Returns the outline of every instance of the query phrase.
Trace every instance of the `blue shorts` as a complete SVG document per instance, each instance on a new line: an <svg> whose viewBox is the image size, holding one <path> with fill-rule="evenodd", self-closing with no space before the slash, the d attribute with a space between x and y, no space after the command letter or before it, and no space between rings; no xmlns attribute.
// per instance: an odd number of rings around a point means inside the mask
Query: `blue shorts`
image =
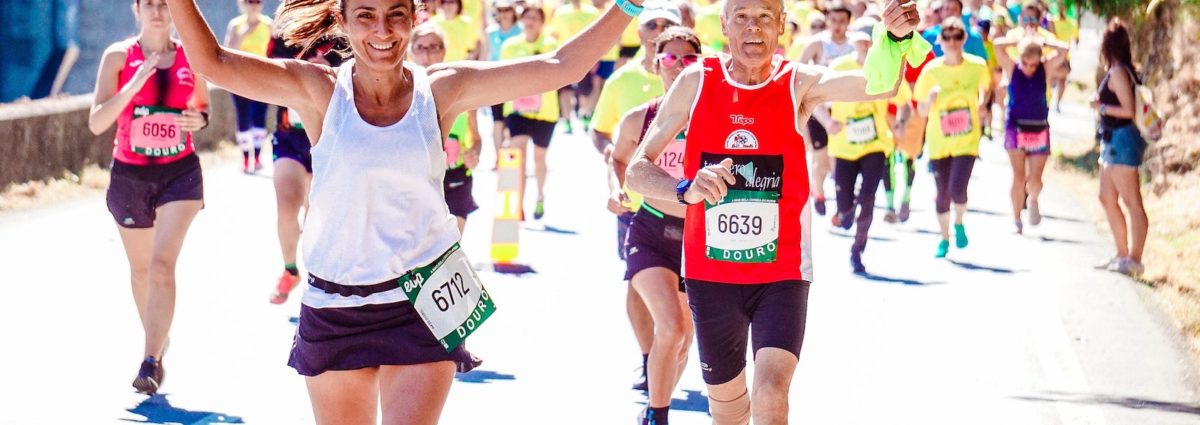
<svg viewBox="0 0 1200 425"><path fill-rule="evenodd" d="M1122 165L1136 167L1141 166L1147 145L1144 139L1135 125L1130 124L1109 131L1102 139L1102 148L1100 162L1105 165Z"/></svg>
<svg viewBox="0 0 1200 425"><path fill-rule="evenodd" d="M303 165L308 173L312 174L312 168L311 145L306 133L301 130L280 130L275 132L272 142L272 151L273 163L283 159L288 159L293 160Z"/></svg>
<svg viewBox="0 0 1200 425"><path fill-rule="evenodd" d="M597 68L595 73L603 80L607 80L612 74L615 70L615 61L600 61Z"/></svg>

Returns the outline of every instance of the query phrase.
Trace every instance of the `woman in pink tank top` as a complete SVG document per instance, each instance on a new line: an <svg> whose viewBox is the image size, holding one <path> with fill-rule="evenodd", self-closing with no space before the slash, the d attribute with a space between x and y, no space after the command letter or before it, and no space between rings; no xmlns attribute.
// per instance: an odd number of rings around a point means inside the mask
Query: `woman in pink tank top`
<svg viewBox="0 0 1200 425"><path fill-rule="evenodd" d="M107 195L108 206L117 224L128 259L134 297L145 333L144 359L133 384L139 393L156 393L164 377L161 361L174 311L175 281L174 268L190 223L203 206L203 184L199 160L196 155L191 133L207 126L207 86L192 71L180 43L171 39L171 17L165 0L133 0L133 10L140 27L138 36L110 45L103 54L96 85L94 102L89 117L89 129L96 134L104 133L116 123L110 186Z"/></svg>

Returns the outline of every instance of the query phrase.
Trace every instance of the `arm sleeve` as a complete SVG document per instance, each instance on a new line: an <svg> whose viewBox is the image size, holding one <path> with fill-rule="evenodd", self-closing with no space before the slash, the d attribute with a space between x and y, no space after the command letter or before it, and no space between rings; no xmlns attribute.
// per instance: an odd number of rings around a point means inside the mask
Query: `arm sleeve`
<svg viewBox="0 0 1200 425"><path fill-rule="evenodd" d="M885 26L881 23L876 25L873 32L873 45L868 52L864 67L864 73L867 80L866 93L870 95L885 93L891 90L899 79L902 66L905 59L911 66L916 66L923 62L926 56L932 47L925 39L915 34L909 39L898 42L892 41Z"/></svg>

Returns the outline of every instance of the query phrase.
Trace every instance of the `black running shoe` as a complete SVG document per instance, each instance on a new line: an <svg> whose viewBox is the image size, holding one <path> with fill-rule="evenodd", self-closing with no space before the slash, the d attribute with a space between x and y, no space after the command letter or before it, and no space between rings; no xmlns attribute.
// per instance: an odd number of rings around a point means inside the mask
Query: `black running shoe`
<svg viewBox="0 0 1200 425"><path fill-rule="evenodd" d="M866 270L861 258L861 254L857 252L852 252L851 255L850 260L852 267L854 273L858 275L862 275L866 274Z"/></svg>
<svg viewBox="0 0 1200 425"><path fill-rule="evenodd" d="M148 356L142 363L137 376L132 384L138 393L151 395L157 393L162 379L164 376L161 363L155 360L152 356Z"/></svg>
<svg viewBox="0 0 1200 425"><path fill-rule="evenodd" d="M826 207L824 198L816 198L813 202L813 206L818 215L822 216L826 216Z"/></svg>

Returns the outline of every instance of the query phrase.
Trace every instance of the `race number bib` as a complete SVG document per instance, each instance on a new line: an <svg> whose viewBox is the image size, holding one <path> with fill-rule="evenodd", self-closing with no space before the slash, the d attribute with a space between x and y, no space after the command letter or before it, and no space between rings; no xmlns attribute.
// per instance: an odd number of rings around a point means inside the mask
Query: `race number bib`
<svg viewBox="0 0 1200 425"><path fill-rule="evenodd" d="M492 299L482 285L458 243L429 265L412 270L400 283L404 291L423 321L448 352L458 347L492 315L496 308Z"/></svg>
<svg viewBox="0 0 1200 425"><path fill-rule="evenodd" d="M847 123L846 129L849 143L853 144L864 144L874 141L878 139L877 129L874 116L875 115L871 114L860 118L850 118Z"/></svg>
<svg viewBox="0 0 1200 425"><path fill-rule="evenodd" d="M942 132L945 137L959 136L969 134L972 130L972 120L971 113L969 108L957 108L940 113L940 120Z"/></svg>
<svg viewBox="0 0 1200 425"><path fill-rule="evenodd" d="M461 143L452 136L447 138L444 143L444 149L446 156L446 164L447 168L452 168L458 165L460 160L461 148Z"/></svg>
<svg viewBox="0 0 1200 425"><path fill-rule="evenodd" d="M133 120L131 124L130 135L131 150L136 153L151 157L162 157L178 155L186 149L187 141L187 133L181 130L177 123L177 118L182 115L182 110L178 109L150 106L135 106L133 110Z"/></svg>
<svg viewBox="0 0 1200 425"><path fill-rule="evenodd" d="M524 97L513 100L513 107L516 112L525 113L534 113L540 111L542 104L542 94Z"/></svg>
<svg viewBox="0 0 1200 425"><path fill-rule="evenodd" d="M666 171L673 177L677 179L684 179L684 156L686 144L686 138L681 135L668 145L659 157L656 163L659 167Z"/></svg>
<svg viewBox="0 0 1200 425"><path fill-rule="evenodd" d="M779 230L779 192L730 190L726 198L716 205L706 204L705 219L706 241L706 257L716 260L744 263L773 263L776 259Z"/></svg>
<svg viewBox="0 0 1200 425"><path fill-rule="evenodd" d="M1044 129L1040 131L1017 131L1017 142L1018 148L1028 150L1038 150L1045 149L1049 144L1049 129Z"/></svg>

